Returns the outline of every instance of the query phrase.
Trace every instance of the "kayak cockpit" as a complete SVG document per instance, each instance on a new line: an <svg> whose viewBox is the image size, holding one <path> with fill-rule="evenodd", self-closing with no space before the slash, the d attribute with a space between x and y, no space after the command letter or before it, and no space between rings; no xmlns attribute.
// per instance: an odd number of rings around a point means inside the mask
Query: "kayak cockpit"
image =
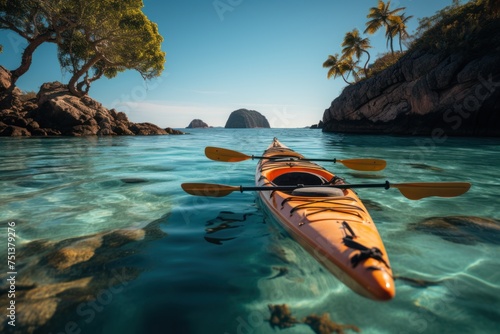
<svg viewBox="0 0 500 334"><path fill-rule="evenodd" d="M327 185L332 183L323 176L313 173L300 171L302 172L290 172L284 173L278 176L271 181L274 186L298 186L300 187L285 193L288 193L295 196L318 197L333 197L344 196L344 191L338 188L331 187L327 187Z"/></svg>
<svg viewBox="0 0 500 334"><path fill-rule="evenodd" d="M313 173L307 172L288 172L280 175L271 180L274 185L281 186L306 185L309 186L318 186L326 184L329 180L319 175Z"/></svg>

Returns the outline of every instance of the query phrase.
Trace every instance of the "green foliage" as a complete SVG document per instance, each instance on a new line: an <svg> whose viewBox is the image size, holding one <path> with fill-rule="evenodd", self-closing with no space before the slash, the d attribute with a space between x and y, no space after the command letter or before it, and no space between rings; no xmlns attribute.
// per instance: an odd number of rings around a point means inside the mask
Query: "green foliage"
<svg viewBox="0 0 500 334"><path fill-rule="evenodd" d="M500 46L500 0L471 0L461 6L459 1L453 1L453 4L439 11L435 15L419 20L419 26L410 44L409 51L418 49L426 51L437 52L442 51L449 52L466 49L471 57L487 48ZM396 63L402 56L402 40L410 38L405 28L407 21L413 17L398 13L406 8L390 9L390 1L385 2L380 0L377 7L370 8L365 33L373 33L385 26L386 30L387 43L390 44L391 52L382 55L364 71L364 77L358 71L354 77L357 81L375 75ZM343 59L335 55L322 65L329 68L328 78L356 71L360 68L353 65L346 70L346 65L341 66ZM360 37L348 32L343 44L343 56L358 57L359 62L360 49L355 50L353 41ZM399 35L400 52L393 52L393 39Z"/></svg>
<svg viewBox="0 0 500 334"><path fill-rule="evenodd" d="M415 40L410 49L421 49L433 51L451 51L466 48L472 52L488 46L488 38L498 38L500 12L498 9L498 1L479 0L475 1L471 1L463 5L454 5L446 7L430 17L420 19ZM486 38L478 38L482 36Z"/></svg>
<svg viewBox="0 0 500 334"><path fill-rule="evenodd" d="M61 14L60 5L61 0L2 0L0 3L0 29L10 29L29 41L47 33L48 38L54 39L59 30L58 26Z"/></svg>
<svg viewBox="0 0 500 334"><path fill-rule="evenodd" d="M377 7L371 7L367 16L369 20L366 25L365 33L373 34L383 27L385 27L386 31L387 44L390 44L391 51L394 52L393 47L393 39L399 34L401 38L406 32L406 24L404 14L400 15L397 14L406 8L403 7L392 10L390 8L391 1L390 0L385 3L381 0L379 0Z"/></svg>
<svg viewBox="0 0 500 334"><path fill-rule="evenodd" d="M367 68L370 60L370 54L366 49L371 48L369 38L362 38L358 30L354 29L345 35L342 45L342 57L339 58L337 54L335 56L331 56L324 62L323 67L329 68L328 78L340 76L348 83L344 75L351 75L356 82L369 77L374 73L373 66L369 69ZM377 64L376 68L381 68L382 64L387 64L390 58L398 59L400 55L399 53L394 53L393 42L394 38L399 36L399 42L401 52L402 50L402 41L410 36L406 30L408 20L414 16L406 16L404 13L398 14L406 8L390 9L391 1L386 2L379 0L377 6L370 8L369 12L367 16L369 20L366 24L365 33L373 34L384 26L386 30L387 44L390 45L391 53L396 57L386 57ZM363 67L358 66L363 54L367 54L367 59Z"/></svg>
<svg viewBox="0 0 500 334"><path fill-rule="evenodd" d="M369 69L369 76L373 76L376 75L397 62L404 54L403 52L387 52L378 57L370 66Z"/></svg>
<svg viewBox="0 0 500 334"><path fill-rule="evenodd" d="M340 56L337 54L334 55L329 55L327 60L323 63L323 67L329 69L327 75L328 78L335 78L339 76L348 84L353 84L347 80L347 79L351 74L356 82L359 78L358 74L359 68L354 60L349 56Z"/></svg>
<svg viewBox="0 0 500 334"><path fill-rule="evenodd" d="M358 30L356 28L350 32L346 33L344 40L342 44L343 49L342 50L342 54L344 58L351 59L356 58L356 65L359 61L363 53L367 54L368 58L364 66L364 71L365 77L367 74L367 69L366 67L370 59L370 55L367 49L371 48L370 43L368 38L362 38L360 35Z"/></svg>
<svg viewBox="0 0 500 334"><path fill-rule="evenodd" d="M159 33L157 25L152 22L142 13L142 0L128 0L124 1L110 0L77 0L79 7L78 12L82 14L81 23L73 28L64 32L59 47L58 56L62 67L72 74L68 87L77 95L85 94L89 89L92 82L98 79L103 75L110 78L128 69L133 69L139 72L144 79L150 79L160 75L163 70L165 59L165 54L161 49L162 38Z"/></svg>
<svg viewBox="0 0 500 334"><path fill-rule="evenodd" d="M13 82L28 70L31 63L31 58L36 48L42 43L51 42L58 44L58 57L61 67L72 74L68 87L74 94L80 96L87 93L92 82L98 79L103 75L110 78L127 69L133 69L139 72L144 79L150 79L160 75L164 68L165 54L161 49L162 38L156 25L147 18L142 11L143 4L142 0L0 0L0 29L8 29L16 32L28 41L28 46L23 53L21 66L13 72Z"/></svg>

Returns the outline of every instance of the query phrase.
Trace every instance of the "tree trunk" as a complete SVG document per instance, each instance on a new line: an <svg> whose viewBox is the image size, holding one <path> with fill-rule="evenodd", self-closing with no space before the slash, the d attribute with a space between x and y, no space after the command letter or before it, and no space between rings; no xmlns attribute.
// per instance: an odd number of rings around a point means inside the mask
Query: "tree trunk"
<svg viewBox="0 0 500 334"><path fill-rule="evenodd" d="M28 71L32 63L32 57L34 52L37 48L39 46L45 42L49 41L53 42L54 40L51 32L48 32L40 35L33 39L28 41L29 43L25 49L23 53L20 66L16 69L11 72L11 85L8 90L12 91L13 90L18 79L24 74Z"/></svg>
<svg viewBox="0 0 500 334"><path fill-rule="evenodd" d="M341 74L341 76L345 83L349 84L347 85L352 85L352 83L348 82L346 78L345 78L343 74Z"/></svg>
<svg viewBox="0 0 500 334"><path fill-rule="evenodd" d="M368 77L367 67L370 60L370 55L368 51L364 50L363 50L368 56L368 58L364 66L364 70L365 76L367 79Z"/></svg>
<svg viewBox="0 0 500 334"><path fill-rule="evenodd" d="M68 88L70 92L74 95L78 97L82 97L86 95L88 92L88 88L84 91L82 91L83 85L79 85L78 83L78 79L84 75L88 71L99 61L104 58L101 54L97 54L84 65L80 70L73 74L68 84Z"/></svg>

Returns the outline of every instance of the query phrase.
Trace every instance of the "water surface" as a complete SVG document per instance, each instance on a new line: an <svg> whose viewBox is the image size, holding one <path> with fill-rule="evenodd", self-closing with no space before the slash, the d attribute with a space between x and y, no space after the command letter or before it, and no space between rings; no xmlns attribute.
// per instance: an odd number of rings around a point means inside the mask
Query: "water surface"
<svg viewBox="0 0 500 334"><path fill-rule="evenodd" d="M430 138L341 135L306 129L198 129L185 136L0 139L0 222L6 231L7 222L15 221L18 249L38 240L57 241L120 229L138 229L156 221L166 236L128 247L126 255L99 266L99 272L118 266L137 269L139 275L116 289L108 289L112 298L92 310L86 303L78 310L66 312L63 319L43 329L55 333L64 332L68 322L74 322L83 333L276 333L266 320L270 317L267 304L287 304L297 319L313 314L328 313L334 322L356 325L365 333L497 333L500 316L499 238L477 238L480 228L475 225L451 241L430 230L412 228L429 217L470 216L498 220L500 141L496 139L450 138L438 144ZM191 197L179 188L182 182L208 182L235 185L253 185L256 161L251 160L234 164L210 161L204 155L204 146L219 146L259 156L275 136L290 147L308 157L341 159L371 157L386 159L389 167L378 173L356 172L338 164L322 164L353 183L432 181L466 181L474 184L466 195L450 199L430 198L417 201L408 200L395 189L359 189L358 194L365 201L385 243L394 273L404 279L396 280L397 294L393 301L382 303L360 297L341 284L282 231L260 206L254 193L235 193L223 198ZM281 331L287 333L314 333L307 325L299 325ZM7 241L5 236L0 243L5 255ZM94 299L105 295L98 289ZM34 275L22 271L21 266L18 275ZM62 281L67 272L56 277Z"/></svg>

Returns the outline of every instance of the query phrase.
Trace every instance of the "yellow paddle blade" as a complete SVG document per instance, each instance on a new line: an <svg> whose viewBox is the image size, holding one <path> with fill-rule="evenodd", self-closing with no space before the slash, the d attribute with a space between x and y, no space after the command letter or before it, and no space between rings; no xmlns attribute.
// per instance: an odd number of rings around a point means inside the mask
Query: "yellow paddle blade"
<svg viewBox="0 0 500 334"><path fill-rule="evenodd" d="M247 160L252 157L239 152L227 149L215 147L205 147L205 155L210 159L218 161L229 162L237 162Z"/></svg>
<svg viewBox="0 0 500 334"><path fill-rule="evenodd" d="M385 168L387 164L385 160L379 159L375 159L362 158L358 159L351 159L335 160L341 163L345 166L349 168L354 170L365 171L379 171Z"/></svg>
<svg viewBox="0 0 500 334"><path fill-rule="evenodd" d="M239 191L241 187L235 186L230 186L217 184L201 183L184 183L180 185L184 191L189 194L197 196L214 197L222 197L226 196L235 191Z"/></svg>
<svg viewBox="0 0 500 334"><path fill-rule="evenodd" d="M434 196L445 197L453 197L462 195L470 189L471 184L466 182L422 182L420 183L410 183L390 184L390 187L399 189L402 194L407 198L413 200L418 200L422 198Z"/></svg>

